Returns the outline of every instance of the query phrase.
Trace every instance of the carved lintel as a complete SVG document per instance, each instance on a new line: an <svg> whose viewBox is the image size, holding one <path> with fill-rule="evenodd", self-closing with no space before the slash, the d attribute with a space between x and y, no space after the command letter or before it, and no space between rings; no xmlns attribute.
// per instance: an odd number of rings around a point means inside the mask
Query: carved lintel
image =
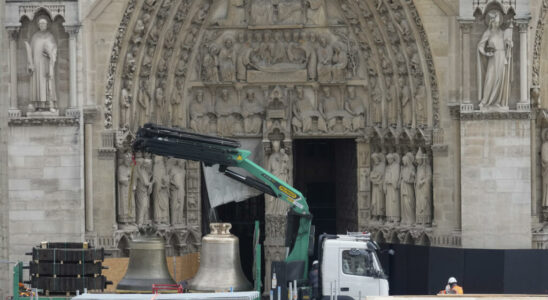
<svg viewBox="0 0 548 300"><path fill-rule="evenodd" d="M490 112L475 111L467 112L462 112L461 110L460 117L461 120L508 120L512 119L517 120L531 119L533 117L531 111L512 111Z"/></svg>
<svg viewBox="0 0 548 300"><path fill-rule="evenodd" d="M9 118L8 122L10 126L77 126L79 123L79 119L70 117L53 116L49 117L41 117L36 116L32 117L19 117Z"/></svg>

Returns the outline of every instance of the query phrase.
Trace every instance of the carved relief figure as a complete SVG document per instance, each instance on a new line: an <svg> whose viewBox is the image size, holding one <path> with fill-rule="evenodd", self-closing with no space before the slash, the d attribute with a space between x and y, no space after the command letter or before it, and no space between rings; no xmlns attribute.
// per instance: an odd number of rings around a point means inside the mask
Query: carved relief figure
<svg viewBox="0 0 548 300"><path fill-rule="evenodd" d="M248 90L242 104L242 115L244 119L244 132L247 134L258 134L262 132L262 122L264 113L264 109L262 104L256 98L255 92L252 90Z"/></svg>
<svg viewBox="0 0 548 300"><path fill-rule="evenodd" d="M131 119L131 115L130 117L131 112L130 107L131 109L131 101L128 89L124 88L123 88L121 92L121 97L120 106L121 110L120 119L120 127L123 128L129 128L129 123Z"/></svg>
<svg viewBox="0 0 548 300"><path fill-rule="evenodd" d="M195 96L189 107L190 117L190 128L199 133L208 133L210 128L210 114L211 106L209 102L204 100L204 91L200 89L195 92Z"/></svg>
<svg viewBox="0 0 548 300"><path fill-rule="evenodd" d="M150 101L151 101L149 93L147 89L145 80L141 80L139 83L140 86L139 91L138 101L138 105L136 113L137 117L137 124L135 124L134 129L145 124L145 123L149 121L150 113Z"/></svg>
<svg viewBox="0 0 548 300"><path fill-rule="evenodd" d="M319 42L319 46L317 50L317 54L318 62L317 70L318 80L321 82L330 82L332 79L331 74L333 55L333 49L329 43L326 36L321 36Z"/></svg>
<svg viewBox="0 0 548 300"><path fill-rule="evenodd" d="M542 190L543 194L542 199L543 219L544 221L548 220L548 129L543 129L542 133L542 137L543 143L541 149L541 154L542 176Z"/></svg>
<svg viewBox="0 0 548 300"><path fill-rule="evenodd" d="M397 88L393 82L392 77L388 76L386 78L386 87L387 91L386 96L386 101L387 115L388 125L395 127L397 124L399 109L398 110Z"/></svg>
<svg viewBox="0 0 548 300"><path fill-rule="evenodd" d="M215 44L211 44L209 47L209 51L205 51L202 63L202 74L204 74L204 81L209 82L219 82L219 69L218 71L219 63L218 58L219 50Z"/></svg>
<svg viewBox="0 0 548 300"><path fill-rule="evenodd" d="M324 119L319 112L315 106L312 102L305 94L302 86L297 86L295 96L296 98L293 105L293 116L291 121L294 131L298 133L304 133L312 131L312 126L315 120L316 121L318 129L323 132L327 132L327 127Z"/></svg>
<svg viewBox="0 0 548 300"><path fill-rule="evenodd" d="M55 38L52 33L47 30L48 22L47 17L41 16L38 20L39 31L33 34L31 38L30 44L25 41L26 48L27 52L28 70L31 74L30 99L29 111L40 110L48 110L52 112L57 112L56 105L57 98L56 91L56 83L55 66L57 58L57 44Z"/></svg>
<svg viewBox="0 0 548 300"><path fill-rule="evenodd" d="M221 92L220 99L217 100L215 107L215 111L217 115L217 129L218 133L222 136L229 136L238 133L242 132L242 127L239 120L235 115L239 110L240 105L235 97L231 97L227 89L222 89Z"/></svg>
<svg viewBox="0 0 548 300"><path fill-rule="evenodd" d="M282 39L282 34L279 30L274 33L274 41L272 51L272 59L271 63L274 64L278 63L287 62L288 60L286 49L286 45Z"/></svg>
<svg viewBox="0 0 548 300"><path fill-rule="evenodd" d="M307 6L306 15L306 24L317 25L325 25L325 24L327 20L326 14L324 6L324 0L306 0L306 8Z"/></svg>
<svg viewBox="0 0 548 300"><path fill-rule="evenodd" d="M137 158L137 177L135 198L136 206L136 223L140 225L150 224L150 196L152 193L153 186L152 181L152 160L148 157L141 157L143 156Z"/></svg>
<svg viewBox="0 0 548 300"><path fill-rule="evenodd" d="M351 116L351 121L350 123L352 131L356 131L365 127L365 108L363 102L361 98L356 96L355 86L348 86L347 89L348 94L345 103L345 109Z"/></svg>
<svg viewBox="0 0 548 300"><path fill-rule="evenodd" d="M221 80L225 82L230 82L235 81L235 67L236 61L235 54L233 46L233 41L230 37L224 40L224 48L220 51L218 61L219 61L220 73Z"/></svg>
<svg viewBox="0 0 548 300"><path fill-rule="evenodd" d="M170 211L170 216L171 224L175 226L178 225L183 225L185 222L184 210L185 206L185 161L180 159L172 158L168 158L167 167L168 165L169 187Z"/></svg>
<svg viewBox="0 0 548 300"><path fill-rule="evenodd" d="M285 149L280 149L280 140L272 140L272 153L269 155L267 169L274 175L285 182L289 183L289 176L290 172L289 157L285 152ZM265 213L275 215L285 215L289 209L289 205L284 201L280 201L272 196L267 196L265 206Z"/></svg>
<svg viewBox="0 0 548 300"><path fill-rule="evenodd" d="M416 172L414 164L414 157L413 153L409 152L403 156L402 161L400 184L401 208L401 225L413 225L415 222L416 205L415 200L415 193L414 189Z"/></svg>
<svg viewBox="0 0 548 300"><path fill-rule="evenodd" d="M255 25L264 25L273 24L274 16L274 8L272 4L272 0L256 0L251 2L251 11L250 15L252 23Z"/></svg>
<svg viewBox="0 0 548 300"><path fill-rule="evenodd" d="M511 36L512 30L511 26L507 29L503 31L501 27L503 19L502 13L498 10L490 10L487 14L488 29L484 33L478 45L478 81L481 100L480 104L480 108L490 107L501 108L507 108L510 89L511 54L513 45ZM481 69L481 63L480 59L483 55L487 60L487 67L484 73Z"/></svg>
<svg viewBox="0 0 548 300"><path fill-rule="evenodd" d="M165 164L165 158L161 156L154 156L153 179L153 202L154 222L157 224L169 224L169 181L167 172Z"/></svg>
<svg viewBox="0 0 548 300"><path fill-rule="evenodd" d="M427 225L431 224L432 212L431 187L432 179L432 172L426 154L422 152L420 148L416 156L417 166L416 180L415 184L416 200L416 222L419 224Z"/></svg>
<svg viewBox="0 0 548 300"><path fill-rule="evenodd" d="M303 48L305 51L307 67L308 77L309 80L315 80L317 76L317 60L316 47L316 35L312 32L307 33L307 39L304 43Z"/></svg>
<svg viewBox="0 0 548 300"><path fill-rule="evenodd" d="M320 111L324 116L329 130L334 130L338 123L342 123L345 131L351 130L350 117L347 112L342 109L341 108L337 99L331 95L331 91L329 87L323 87L322 91L323 93L320 104Z"/></svg>
<svg viewBox="0 0 548 300"><path fill-rule="evenodd" d="M401 217L400 209L401 209L399 188L400 170L400 156L396 153L390 153L386 155L387 165L385 175L383 188L384 188L386 203L386 216L388 222L399 222Z"/></svg>
<svg viewBox="0 0 548 300"><path fill-rule="evenodd" d="M378 80L374 77L372 77L371 80L371 97L372 101L371 108L371 116L373 125L378 126L382 125L382 91Z"/></svg>
<svg viewBox="0 0 548 300"><path fill-rule="evenodd" d="M383 189L386 164L385 158L384 154L375 152L371 155L373 167L370 176L370 180L372 185L371 190L372 216L374 220L380 221L384 219L386 206L385 199L385 195Z"/></svg>
<svg viewBox="0 0 548 300"><path fill-rule="evenodd" d="M416 90L415 98L415 102L417 106L416 111L417 121L417 125L427 125L427 119L426 94L426 90L424 85L420 82Z"/></svg>
<svg viewBox="0 0 548 300"><path fill-rule="evenodd" d="M348 55L344 45L339 42L335 43L333 48L334 50L333 59L332 76L333 81L340 82L344 81L346 78L346 69L348 65Z"/></svg>
<svg viewBox="0 0 548 300"><path fill-rule="evenodd" d="M118 190L118 219L117 217L119 223L135 223L135 200L134 196L135 190L135 179L132 183L131 179L132 175L131 172L131 168L132 160L131 153L123 153L119 159L117 172Z"/></svg>
<svg viewBox="0 0 548 300"><path fill-rule="evenodd" d="M247 69L252 66L251 55L254 49L249 44L245 42L245 35L243 32L239 34L239 49L237 53L236 62L236 76L239 81L246 81L247 77Z"/></svg>
<svg viewBox="0 0 548 300"><path fill-rule="evenodd" d="M291 0L271 0L275 4L274 17L277 24L299 24L303 23L303 16L302 1L298 0L299 1Z"/></svg>
<svg viewBox="0 0 548 300"><path fill-rule="evenodd" d="M399 77L398 82L399 82L400 94L399 93L400 98L399 100L402 110L402 122L404 127L411 127L412 123L412 114L413 114L411 97L410 94L410 90L407 81L404 77Z"/></svg>

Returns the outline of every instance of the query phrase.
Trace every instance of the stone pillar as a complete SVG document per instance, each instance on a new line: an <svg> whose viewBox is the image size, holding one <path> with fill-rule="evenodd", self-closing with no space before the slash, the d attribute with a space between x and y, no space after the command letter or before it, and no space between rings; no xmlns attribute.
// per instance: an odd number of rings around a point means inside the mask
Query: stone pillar
<svg viewBox="0 0 548 300"><path fill-rule="evenodd" d="M77 92L77 53L76 42L77 34L79 30L79 26L66 26L65 29L69 34L69 70L70 74L69 79L69 95L70 99L69 103L69 107L66 112L66 116L78 118L80 110L78 109Z"/></svg>
<svg viewBox="0 0 548 300"><path fill-rule="evenodd" d="M468 111L473 110L473 105L471 102L471 88L470 77L472 71L470 67L471 54L470 43L470 36L472 25L472 23L468 21L461 21L460 25L462 33L462 96L461 111ZM480 95L478 99L482 97Z"/></svg>
<svg viewBox="0 0 548 300"><path fill-rule="evenodd" d="M9 59L10 81L10 103L8 111L9 118L14 118L21 117L21 112L18 108L17 99L18 95L17 94L17 40L19 32L19 27L8 27L9 39Z"/></svg>
<svg viewBox="0 0 548 300"><path fill-rule="evenodd" d="M370 172L370 145L367 139L363 138L358 138L356 141L357 167L357 176L358 180L357 185L358 187L357 192L358 222L358 230L364 230L370 220L371 214L370 180L369 178Z"/></svg>
<svg viewBox="0 0 548 300"><path fill-rule="evenodd" d="M517 105L517 110L530 110L530 106L528 96L528 87L527 68L528 64L527 57L527 39L528 19L527 22L518 22L520 37L520 101Z"/></svg>
<svg viewBox="0 0 548 300"><path fill-rule="evenodd" d="M84 174L85 186L84 184L85 192L85 228L86 232L94 232L93 207L93 176L92 169L93 149L92 145L93 133L93 124L94 118L97 112L97 108L92 108L90 109L85 109L84 112Z"/></svg>

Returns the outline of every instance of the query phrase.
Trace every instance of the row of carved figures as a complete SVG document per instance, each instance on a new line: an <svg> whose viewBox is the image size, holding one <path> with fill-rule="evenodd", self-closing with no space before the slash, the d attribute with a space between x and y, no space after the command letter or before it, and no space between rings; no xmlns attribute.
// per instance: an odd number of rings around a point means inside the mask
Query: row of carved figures
<svg viewBox="0 0 548 300"><path fill-rule="evenodd" d="M138 155L134 162L130 153L123 153L119 158L117 174L118 191L117 215L119 224L142 225L153 224L166 225L185 225L185 164L183 160L158 156Z"/></svg>
<svg viewBox="0 0 548 300"><path fill-rule="evenodd" d="M356 75L356 68L359 59L356 51L349 52L346 44L336 39L330 33L319 34L315 32L303 32L299 30L287 30L285 31L269 31L237 32L236 43L231 35L204 45L204 49L201 59L200 79L206 82L231 82L240 81L244 82L248 80L248 70L255 70L272 73L281 72L291 72L301 70L306 70L308 80L317 80L321 82L341 82L351 78Z"/></svg>
<svg viewBox="0 0 548 300"><path fill-rule="evenodd" d="M371 155L373 165L370 175L370 179L372 186L371 193L372 215L372 220L409 226L417 224L429 226L431 224L432 216L432 175L431 166L427 155L419 148L418 152L414 156L413 152L407 152L401 156L397 153L385 153L376 152Z"/></svg>

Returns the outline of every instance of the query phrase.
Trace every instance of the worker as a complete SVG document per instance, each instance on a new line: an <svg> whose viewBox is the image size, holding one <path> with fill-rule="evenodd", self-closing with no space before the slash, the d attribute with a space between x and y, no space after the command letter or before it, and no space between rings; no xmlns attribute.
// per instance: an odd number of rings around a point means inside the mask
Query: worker
<svg viewBox="0 0 548 300"><path fill-rule="evenodd" d="M312 299L315 300L319 299L319 262L316 260L312 262L312 267L309 273L309 284L312 288Z"/></svg>
<svg viewBox="0 0 548 300"><path fill-rule="evenodd" d="M439 295L440 294L463 294L463 288L457 284L457 281L455 277L450 277L444 290L440 291Z"/></svg>

